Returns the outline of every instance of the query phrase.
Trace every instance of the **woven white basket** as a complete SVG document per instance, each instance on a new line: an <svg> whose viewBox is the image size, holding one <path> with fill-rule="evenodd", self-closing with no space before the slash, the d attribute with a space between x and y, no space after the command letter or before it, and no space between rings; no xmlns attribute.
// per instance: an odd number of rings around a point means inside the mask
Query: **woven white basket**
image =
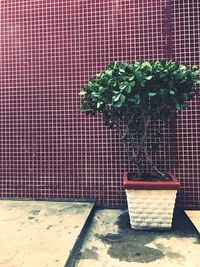
<svg viewBox="0 0 200 267"><path fill-rule="evenodd" d="M128 205L130 220L131 227L134 229L170 229L172 224L172 219L177 190L139 190L130 189L126 190Z"/></svg>

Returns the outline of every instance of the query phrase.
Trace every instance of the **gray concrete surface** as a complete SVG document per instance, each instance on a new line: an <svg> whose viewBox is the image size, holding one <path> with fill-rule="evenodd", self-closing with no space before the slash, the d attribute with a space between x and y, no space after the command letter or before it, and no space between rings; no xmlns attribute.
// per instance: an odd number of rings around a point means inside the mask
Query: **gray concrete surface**
<svg viewBox="0 0 200 267"><path fill-rule="evenodd" d="M10 201L0 200L0 267L33 267L31 266L38 267L63 267L74 245L91 210L94 204L88 203L83 203L32 201Z"/></svg>
<svg viewBox="0 0 200 267"><path fill-rule="evenodd" d="M158 267L200 267L200 246L198 233L183 211L176 211L174 215L174 220L172 230L163 232L153 231L135 231L130 228L128 215L127 211L106 209L104 210L98 210L95 215L87 236L84 242L76 262L76 267Z"/></svg>

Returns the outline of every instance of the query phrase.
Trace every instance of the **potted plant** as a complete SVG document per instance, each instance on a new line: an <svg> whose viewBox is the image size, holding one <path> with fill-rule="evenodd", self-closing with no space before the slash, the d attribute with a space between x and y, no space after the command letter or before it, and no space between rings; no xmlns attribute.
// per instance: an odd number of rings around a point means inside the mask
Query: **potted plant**
<svg viewBox="0 0 200 267"><path fill-rule="evenodd" d="M151 134L156 134L151 131L150 124L158 122L157 127L156 136L160 139L160 129L184 108L188 106L188 102L192 99L197 92L199 81L199 69L195 66L190 69L187 65L176 62L165 60L161 60L150 62L140 60L133 64L115 62L109 65L106 70L98 74L95 78L91 78L89 82L81 91L82 100L81 111L89 115L102 114L105 123L116 130L124 144L130 159L133 163L135 167L135 173L131 173L125 172L123 181L127 196L131 227L135 229L150 229L155 228L166 229L170 229L171 225L176 194L177 190L180 186L178 181L171 173L159 170L155 165L151 157L151 149L155 150L157 144L150 148L150 143ZM149 166L151 171L146 174L142 169L142 160L146 160Z"/></svg>

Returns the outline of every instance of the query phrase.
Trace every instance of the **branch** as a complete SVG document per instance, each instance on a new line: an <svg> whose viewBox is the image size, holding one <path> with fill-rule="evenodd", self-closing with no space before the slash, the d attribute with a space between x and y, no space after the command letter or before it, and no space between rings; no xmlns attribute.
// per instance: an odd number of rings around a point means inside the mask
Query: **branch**
<svg viewBox="0 0 200 267"><path fill-rule="evenodd" d="M134 139L132 134L130 134L130 130L129 126L133 119L133 115L132 115L126 126L126 131L123 135L123 133L118 122L115 122L117 131L119 132L120 137L123 142L124 146L131 161L133 161L136 167L138 176L139 178L141 175L140 165L141 159L139 158L137 153L135 153L134 143ZM130 154L129 148L125 139L128 133L131 139L132 154Z"/></svg>
<svg viewBox="0 0 200 267"><path fill-rule="evenodd" d="M144 151L147 161L151 164L150 165L156 173L160 175L162 177L166 176L165 175L164 173L158 170L158 169L153 162L147 151L147 149L145 146Z"/></svg>
<svg viewBox="0 0 200 267"><path fill-rule="evenodd" d="M134 147L133 150L133 155L131 155L131 158L130 155L130 153L128 148L127 143L125 140L125 139L129 133L130 131L129 126L128 128L128 124L126 127L126 131L127 132L123 133L120 127L119 123L115 122L116 128L120 136L121 140L122 140L126 150L128 154L131 160L134 160L134 158L136 155L134 151Z"/></svg>

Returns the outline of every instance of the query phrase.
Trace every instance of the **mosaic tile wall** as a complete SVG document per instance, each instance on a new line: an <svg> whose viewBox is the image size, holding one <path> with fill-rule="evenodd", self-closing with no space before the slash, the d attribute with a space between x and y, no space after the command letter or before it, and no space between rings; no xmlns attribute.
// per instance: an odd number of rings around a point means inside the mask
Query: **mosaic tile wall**
<svg viewBox="0 0 200 267"><path fill-rule="evenodd" d="M78 0L8 0L0 2L0 165L0 198L58 199L63 200L94 200L100 205L112 207L120 207L126 203L122 180L123 171L128 168L132 169L119 138L115 132L106 128L100 117L92 118L87 118L79 112L80 102L79 90L87 83L89 77L104 69L106 65L114 60L132 62L141 59L154 60L164 58L172 58L200 66L200 25L199 21L200 9L198 1L186 1L150 0L147 5L145 0ZM179 205L186 208L200 208L200 182L199 175L200 155L199 150L200 144L199 127L200 104L197 98L192 104L192 109L184 111L179 120L164 131L166 139L162 146L166 149L157 153L155 160L162 169L170 170L177 175L182 184L178 199Z"/></svg>

